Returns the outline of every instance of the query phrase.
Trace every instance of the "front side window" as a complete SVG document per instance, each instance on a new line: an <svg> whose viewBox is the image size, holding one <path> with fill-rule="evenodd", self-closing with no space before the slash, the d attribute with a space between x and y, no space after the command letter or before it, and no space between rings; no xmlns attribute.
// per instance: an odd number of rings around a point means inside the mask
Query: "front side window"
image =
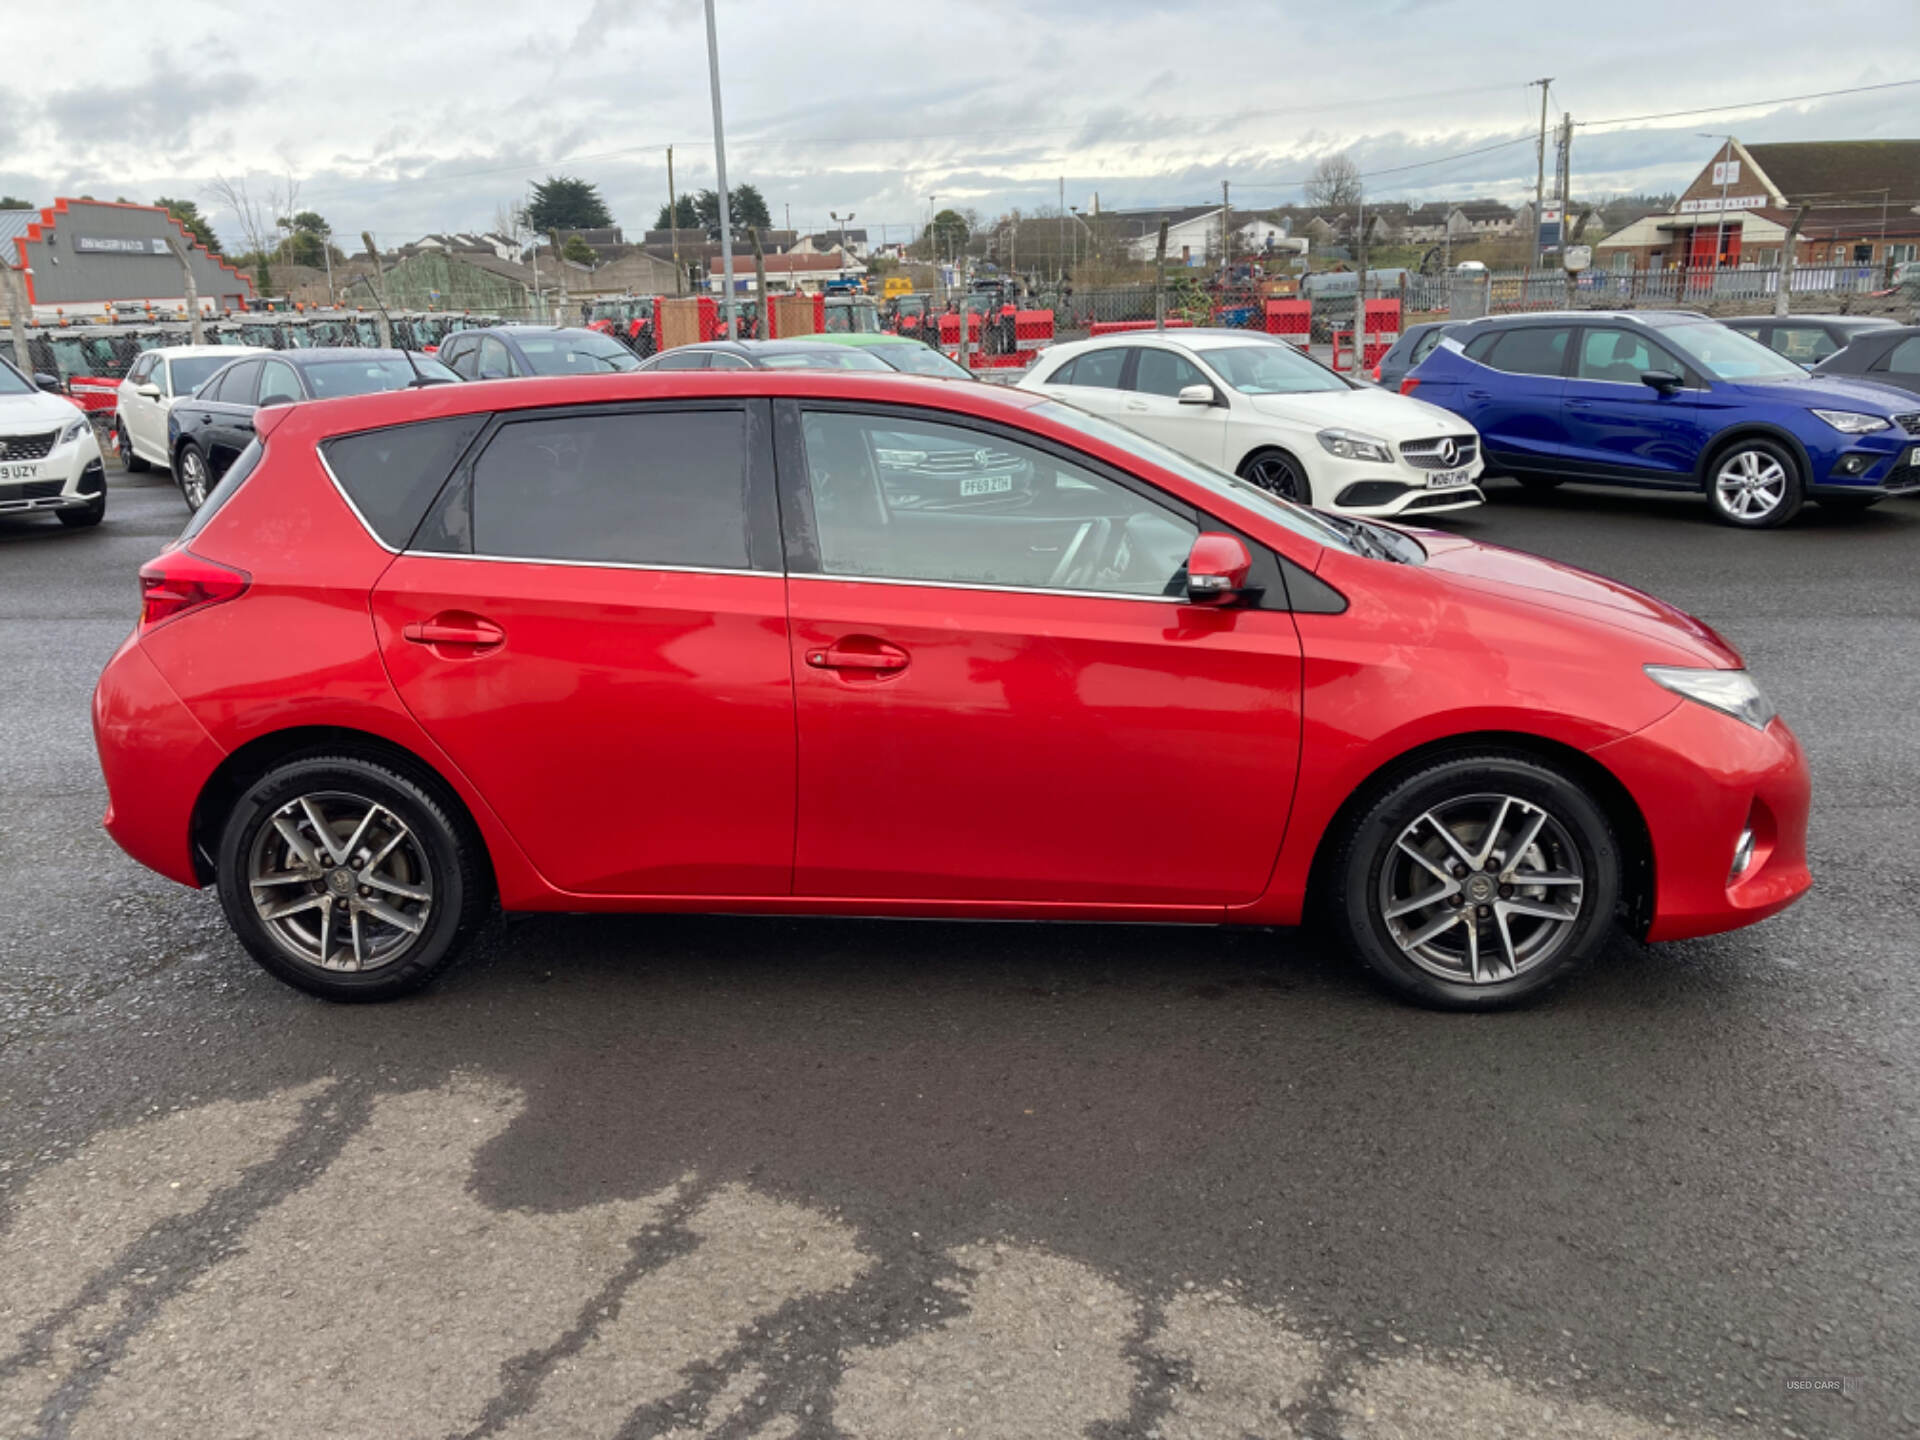
<svg viewBox="0 0 1920 1440"><path fill-rule="evenodd" d="M1634 332L1615 328L1597 328L1584 331L1577 359L1576 379L1638 386L1644 374L1657 371L1682 375L1683 369L1673 357Z"/></svg>
<svg viewBox="0 0 1920 1440"><path fill-rule="evenodd" d="M1087 352L1071 360L1056 373L1048 383L1103 388L1119 388L1128 348L1115 346Z"/></svg>
<svg viewBox="0 0 1920 1440"><path fill-rule="evenodd" d="M493 337L483 337L479 344L476 375L479 380L512 378L514 371L510 355L503 343Z"/></svg>
<svg viewBox="0 0 1920 1440"><path fill-rule="evenodd" d="M217 393L209 397L226 404L252 405L258 376L263 364L259 361L242 361L230 367L219 380Z"/></svg>
<svg viewBox="0 0 1920 1440"><path fill-rule="evenodd" d="M1803 368L1748 336L1712 321L1693 321L1660 327L1662 338L1688 357L1696 368L1715 378L1726 381L1796 379L1805 377Z"/></svg>
<svg viewBox="0 0 1920 1440"><path fill-rule="evenodd" d="M1499 332L1488 338L1490 344L1476 357L1493 369L1512 374L1555 377L1563 375L1563 363L1572 332L1566 327L1550 328L1521 328Z"/></svg>
<svg viewBox="0 0 1920 1440"><path fill-rule="evenodd" d="M833 412L808 412L803 424L808 480L825 575L1155 597L1183 594L1185 560L1199 529L1191 518L1079 465L1003 436L931 421Z"/></svg>
<svg viewBox="0 0 1920 1440"><path fill-rule="evenodd" d="M151 353L140 357L134 364L127 374L127 380L136 385L146 383L152 375L159 358Z"/></svg>
<svg viewBox="0 0 1920 1440"><path fill-rule="evenodd" d="M516 422L502 426L472 468L472 545L477 555L698 568L746 569L749 462L746 415L739 408L567 416Z"/></svg>
<svg viewBox="0 0 1920 1440"><path fill-rule="evenodd" d="M1210 384L1198 368L1183 357L1170 351L1140 346L1132 388L1136 391L1175 399L1184 387Z"/></svg>

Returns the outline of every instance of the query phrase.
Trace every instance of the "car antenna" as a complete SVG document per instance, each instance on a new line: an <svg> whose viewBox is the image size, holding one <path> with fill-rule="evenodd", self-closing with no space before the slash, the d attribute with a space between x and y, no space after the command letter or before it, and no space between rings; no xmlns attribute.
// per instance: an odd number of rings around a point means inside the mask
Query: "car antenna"
<svg viewBox="0 0 1920 1440"><path fill-rule="evenodd" d="M386 322L389 336L393 336L394 328L391 316L386 310L377 290L365 275L355 275L352 283L364 285L381 315ZM419 368L411 351L404 346L398 346L416 377L415 385L408 388L442 383L427 376Z"/></svg>

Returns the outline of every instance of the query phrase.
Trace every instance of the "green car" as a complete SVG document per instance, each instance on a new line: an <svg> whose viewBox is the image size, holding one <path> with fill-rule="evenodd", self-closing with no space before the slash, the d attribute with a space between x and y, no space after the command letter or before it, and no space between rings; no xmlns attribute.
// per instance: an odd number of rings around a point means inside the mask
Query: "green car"
<svg viewBox="0 0 1920 1440"><path fill-rule="evenodd" d="M941 352L916 339L888 333L843 333L816 334L805 338L810 341L854 347L869 351L894 369L909 374L950 379L973 379L968 371Z"/></svg>

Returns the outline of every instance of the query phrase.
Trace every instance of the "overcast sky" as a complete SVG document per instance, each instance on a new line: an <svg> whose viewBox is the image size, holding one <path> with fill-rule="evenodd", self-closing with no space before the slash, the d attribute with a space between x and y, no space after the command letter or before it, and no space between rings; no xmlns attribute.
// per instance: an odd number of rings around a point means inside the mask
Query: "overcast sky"
<svg viewBox="0 0 1920 1440"><path fill-rule="evenodd" d="M1555 76L1551 109L1590 122L1920 78L1916 0L1831 0L1820 8L1771 0L1698 0L1664 7L1570 6L1557 26L1509 0L1367 0L1161 4L1138 0L966 0L856 4L823 0L717 0L730 179L759 185L779 222L826 229L833 209L899 238L927 216L927 195L986 214L1066 201L1105 207L1216 201L1225 178L1237 207L1293 202L1316 157L1350 150L1378 198L1522 197L1533 190L1532 139L1422 168L1402 168L1530 135L1540 116L1534 77ZM440 230L490 228L498 208L551 171L593 180L629 232L649 227L668 192L664 149L672 143L678 188L712 186L714 171L704 28L699 0L344 0L298 8L234 0L89 0L77 63L36 69L32 91L0 90L0 190L45 204L58 195L195 197L234 249L242 237L208 188L215 176L296 176L303 208L320 210L343 238L370 229L384 246ZM1576 195L1680 187L1712 153L1699 131L1732 131L1745 141L1920 137L1920 86L1578 131L1573 152ZM0 34L9 46L59 54L52 0L0 0Z"/></svg>

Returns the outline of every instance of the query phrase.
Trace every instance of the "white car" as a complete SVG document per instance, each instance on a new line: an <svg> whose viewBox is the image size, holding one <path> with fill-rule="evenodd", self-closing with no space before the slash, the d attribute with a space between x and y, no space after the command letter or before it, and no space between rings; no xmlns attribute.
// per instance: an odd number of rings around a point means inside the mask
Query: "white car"
<svg viewBox="0 0 1920 1440"><path fill-rule="evenodd" d="M104 466L91 421L74 401L42 389L7 362L0 359L0 515L50 512L71 529L96 525L104 517L107 497Z"/></svg>
<svg viewBox="0 0 1920 1440"><path fill-rule="evenodd" d="M175 400L192 394L211 374L239 357L269 353L260 347L190 345L154 348L140 354L118 387L114 435L115 446L129 472L145 471L150 465L166 469L171 467L168 434L168 415Z"/></svg>
<svg viewBox="0 0 1920 1440"><path fill-rule="evenodd" d="M1339 376L1290 345L1230 332L1141 331L1058 345L1047 349L1019 385L1113 420L1187 455L1290 498L1335 513L1384 518L1466 508L1485 501L1475 482L1483 470L1479 437L1470 425L1445 409Z"/></svg>

